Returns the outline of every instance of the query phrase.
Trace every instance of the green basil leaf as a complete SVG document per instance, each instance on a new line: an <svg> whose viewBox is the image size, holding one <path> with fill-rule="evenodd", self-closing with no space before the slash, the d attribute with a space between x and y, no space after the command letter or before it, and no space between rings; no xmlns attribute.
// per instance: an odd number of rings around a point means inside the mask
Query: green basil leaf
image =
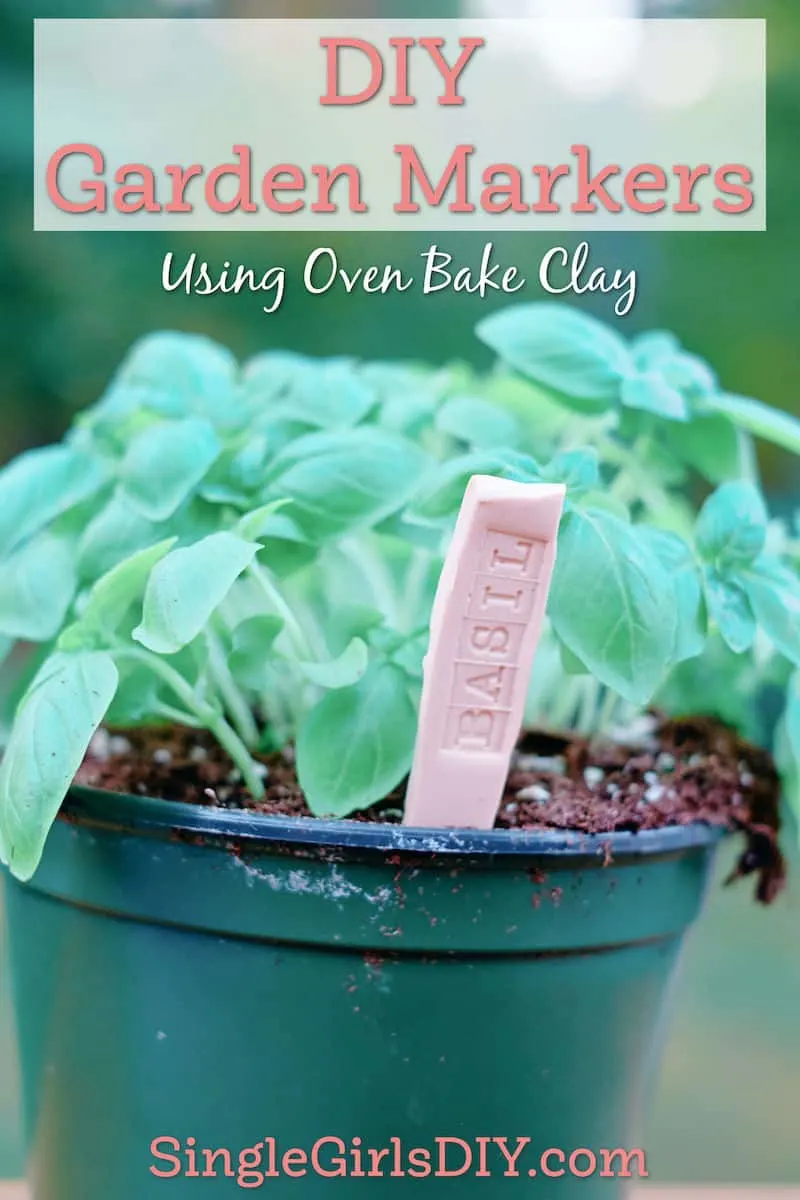
<svg viewBox="0 0 800 1200"><path fill-rule="evenodd" d="M554 630L563 643L603 683L633 703L642 704L650 700L663 678L675 643L676 618L674 596L669 576L644 536L635 528L604 511L586 509L569 511L562 521L548 611Z"/></svg>
<svg viewBox="0 0 800 1200"><path fill-rule="evenodd" d="M343 651L336 658L329 661L317 662L302 661L297 663L298 668L306 678L319 687L332 690L348 687L358 682L366 673L369 661L369 655L366 643L359 637L354 637Z"/></svg>
<svg viewBox="0 0 800 1200"><path fill-rule="evenodd" d="M443 539L445 535L441 523L434 519L419 517L407 511L394 514L384 521L375 526L375 533L398 540L403 544L418 547L437 557L442 553Z"/></svg>
<svg viewBox="0 0 800 1200"><path fill-rule="evenodd" d="M709 613L718 626L721 635L731 650L739 655L751 648L755 639L757 626L755 617L747 595L741 585L734 580L722 577L714 568L707 568L705 575L705 592Z"/></svg>
<svg viewBox="0 0 800 1200"><path fill-rule="evenodd" d="M219 530L221 522L227 518L227 514L221 513L218 505L209 503L196 494L182 505L178 511L170 518L168 526L162 524L157 527L162 532L166 529L178 536L180 545L190 545Z"/></svg>
<svg viewBox="0 0 800 1200"><path fill-rule="evenodd" d="M498 447L514 446L519 442L520 430L517 421L511 414L477 397L465 396L450 396L436 414L435 425L440 431L460 440L477 450Z"/></svg>
<svg viewBox="0 0 800 1200"><path fill-rule="evenodd" d="M269 531L274 530L275 526L273 519L276 513L289 502L284 499L273 501L254 510L244 515L237 523L236 530L239 535L247 540L258 540Z"/></svg>
<svg viewBox="0 0 800 1200"><path fill-rule="evenodd" d="M580 506L609 513L628 525L631 520L630 510L621 498L612 494L608 489L592 489L580 498Z"/></svg>
<svg viewBox="0 0 800 1200"><path fill-rule="evenodd" d="M737 476L739 472L739 447L736 429L727 418L721 415L711 414L707 415L695 415L688 424L666 423L663 427L663 433L668 445L681 460L697 471L706 479L715 484L722 483Z"/></svg>
<svg viewBox="0 0 800 1200"><path fill-rule="evenodd" d="M382 624L371 632L369 639L371 645L387 658L392 656L405 644L407 639L405 635L386 625Z"/></svg>
<svg viewBox="0 0 800 1200"><path fill-rule="evenodd" d="M20 706L0 768L0 838L6 860L13 874L21 880L29 880L38 866L47 835L93 735L104 716L114 695L118 680L117 670L110 655L102 653L58 655L51 669L41 673L39 682L31 688Z"/></svg>
<svg viewBox="0 0 800 1200"><path fill-rule="evenodd" d="M638 466L657 480L665 491L672 489L682 489L687 477L687 466L680 460L662 435L665 428L684 428L680 423L658 418L653 423L652 436L646 437L636 452ZM665 502L678 503L687 506L691 514L690 523L694 522L695 510L686 495L670 496Z"/></svg>
<svg viewBox="0 0 800 1200"><path fill-rule="evenodd" d="M701 654L707 638L707 617L704 599L702 574L689 545L677 534L640 525L640 530L646 537L664 567L673 587L677 617L672 661L678 663Z"/></svg>
<svg viewBox="0 0 800 1200"><path fill-rule="evenodd" d="M115 566L94 584L80 615L80 622L85 628L112 631L120 625L134 601L139 600L152 570L174 546L177 540L173 537L136 552Z"/></svg>
<svg viewBox="0 0 800 1200"><path fill-rule="evenodd" d="M695 526L695 539L700 554L707 562L714 563L722 569L744 565L753 562L763 550L766 540L768 516L761 494L754 485L744 481L731 481L720 486L704 503Z"/></svg>
<svg viewBox="0 0 800 1200"><path fill-rule="evenodd" d="M672 332L661 330L651 330L643 333L635 337L631 343L631 353L636 366L645 371L680 352L680 342Z"/></svg>
<svg viewBox="0 0 800 1200"><path fill-rule="evenodd" d="M297 740L297 762L299 781L311 809L317 816L342 816L366 808L388 796L407 774L413 757L417 717L409 696L406 676L400 668L388 663L373 664L359 683L335 692L328 692L306 716L300 727Z"/></svg>
<svg viewBox="0 0 800 1200"><path fill-rule="evenodd" d="M634 372L633 360L625 341L612 329L594 318L568 306L549 302L539 302L510 307L485 318L476 326L477 336L511 366L539 384L551 389L583 411L601 412L619 401L622 380Z"/></svg>
<svg viewBox="0 0 800 1200"><path fill-rule="evenodd" d="M741 576L742 583L756 619L779 652L796 665L800 665L800 581L786 570L779 579L756 571L748 571Z"/></svg>
<svg viewBox="0 0 800 1200"><path fill-rule="evenodd" d="M211 424L204 419L190 417L179 421L165 421L148 427L131 442L120 469L123 497L145 517L154 521L164 520L174 514L203 478L220 453L221 445Z"/></svg>
<svg viewBox="0 0 800 1200"><path fill-rule="evenodd" d="M249 509L253 501L253 495L226 484L203 483L198 489L198 496L203 500L211 504L226 505L243 510Z"/></svg>
<svg viewBox="0 0 800 1200"><path fill-rule="evenodd" d="M376 419L380 426L416 440L422 437L425 430L433 424L436 412L436 397L433 389L426 391L421 388L416 380L410 379L408 389L387 396L382 403Z"/></svg>
<svg viewBox="0 0 800 1200"><path fill-rule="evenodd" d="M781 447L795 454L800 454L800 420L786 412L775 409L754 399L732 394L722 393L706 397L704 401L705 408L724 415L736 425L754 435Z"/></svg>
<svg viewBox="0 0 800 1200"><path fill-rule="evenodd" d="M162 395L157 408L179 415L193 413L208 417L217 425L224 428L235 426L241 418L235 402L237 369L236 360L228 350L202 335L163 331L146 335L131 348L115 377L114 384L149 390Z"/></svg>
<svg viewBox="0 0 800 1200"><path fill-rule="evenodd" d="M266 434L250 427L243 436L247 438L244 444L233 442L217 458L197 488L197 494L201 498L215 504L228 505L247 511L252 509L262 491L268 463L275 451Z"/></svg>
<svg viewBox="0 0 800 1200"><path fill-rule="evenodd" d="M290 454L293 446L299 439L320 432L306 423L294 420L287 416L282 417L269 410L256 416L251 429L257 435L262 432L267 442L268 454L260 480L261 490L269 476L272 464L279 455Z"/></svg>
<svg viewBox="0 0 800 1200"><path fill-rule="evenodd" d="M112 445L125 442L126 436L138 428L143 428L152 416L179 418L185 414L187 406L185 398L170 390L166 380L158 387L127 384L120 379L111 383L98 402L88 410L82 421L96 436L109 441ZM149 419L142 423L143 416Z"/></svg>
<svg viewBox="0 0 800 1200"><path fill-rule="evenodd" d="M600 482L598 454L594 447L582 447L560 452L541 469L540 477L544 482L564 483L571 497L582 495L598 486Z"/></svg>
<svg viewBox="0 0 800 1200"><path fill-rule="evenodd" d="M119 667L120 677L116 693L104 718L107 726L125 728L141 725L156 725L165 723L166 719L159 711L159 705L164 702L169 703L175 700L162 680L144 665L127 662L122 662Z"/></svg>
<svg viewBox="0 0 800 1200"><path fill-rule="evenodd" d="M332 653L338 655L348 648L353 639L371 641L375 632L384 626L385 614L378 609L364 604L338 604L330 609L326 627L327 642Z"/></svg>
<svg viewBox="0 0 800 1200"><path fill-rule="evenodd" d="M245 392L256 408L284 415L311 428L332 429L354 426L364 420L378 402L378 394L368 377L354 361L348 359L312 360L290 352L269 351L249 361L244 372Z"/></svg>
<svg viewBox="0 0 800 1200"><path fill-rule="evenodd" d="M679 350L660 361L658 367L666 382L686 395L694 398L703 397L716 393L718 386L717 378L707 363L700 357L685 351Z"/></svg>
<svg viewBox="0 0 800 1200"><path fill-rule="evenodd" d="M574 419L574 413L557 400L552 394L530 380L510 371L496 370L483 381L483 394L490 403L513 414L522 429L525 442L538 455L544 456L555 451Z"/></svg>
<svg viewBox="0 0 800 1200"><path fill-rule="evenodd" d="M359 527L376 524L405 504L415 490L428 464L427 457L409 440L374 427L357 427L347 431L308 435L295 443L273 463L272 495L293 501L288 513L311 540L322 541Z"/></svg>
<svg viewBox="0 0 800 1200"><path fill-rule="evenodd" d="M158 525L143 516L117 490L107 503L88 524L78 544L77 561L79 576L84 580L97 579L129 555L158 541Z"/></svg>
<svg viewBox="0 0 800 1200"><path fill-rule="evenodd" d="M245 619L233 631L232 650L229 660L230 669L236 681L249 688L257 689L263 686L265 679L265 669L271 656L275 640L284 628L284 619L272 614L262 614Z"/></svg>
<svg viewBox="0 0 800 1200"><path fill-rule="evenodd" d="M161 654L173 654L192 641L202 630L211 615L224 598L235 581L253 560L260 546L228 532L217 532L190 546L174 550L156 564L150 575L145 592L142 621L132 636L148 649Z"/></svg>
<svg viewBox="0 0 800 1200"><path fill-rule="evenodd" d="M318 548L310 538L306 536L297 524L283 512L277 512L268 518L257 540L260 542L259 561L266 565L272 573L281 578L286 578L314 561L318 553Z"/></svg>
<svg viewBox="0 0 800 1200"><path fill-rule="evenodd" d="M589 673L588 669L584 663L568 648L564 642L557 638L556 639L558 646L561 665L566 673L570 675L584 675Z"/></svg>
<svg viewBox="0 0 800 1200"><path fill-rule="evenodd" d="M444 462L426 476L416 494L410 507L412 517L435 520L453 516L458 512L467 486L473 475L484 474L519 480L525 482L541 480L541 468L531 457L512 451L502 451L497 449L473 452Z"/></svg>
<svg viewBox="0 0 800 1200"><path fill-rule="evenodd" d="M248 395L252 395L257 405L262 406L274 407L274 402L286 395L295 379L306 369L308 361L303 356L293 352L281 350L270 350L250 358L244 365L242 376L244 389Z"/></svg>
<svg viewBox="0 0 800 1200"><path fill-rule="evenodd" d="M107 467L96 459L63 444L30 451L21 455L0 470L0 557L4 556L58 516L95 494L107 480Z"/></svg>
<svg viewBox="0 0 800 1200"><path fill-rule="evenodd" d="M0 635L37 642L50 640L57 634L70 607L77 585L74 544L44 532L14 552L0 570Z"/></svg>
<svg viewBox="0 0 800 1200"><path fill-rule="evenodd" d="M307 363L295 377L285 403L287 414L315 427L333 429L351 427L364 420L377 403L377 393L359 374L354 364L343 360L316 364Z"/></svg>
<svg viewBox="0 0 800 1200"><path fill-rule="evenodd" d="M262 434L247 434L247 440L244 445L235 455L231 464L231 476L235 483L248 490L253 490L259 488L263 480L267 462L271 452L267 437Z"/></svg>
<svg viewBox="0 0 800 1200"><path fill-rule="evenodd" d="M751 653L735 653L726 643L717 629L712 628L702 655L682 662L670 671L664 686L656 697L657 706L671 713L695 713L718 719L742 732L749 740L760 742L769 737L760 687L764 677L754 662L755 655Z"/></svg>
<svg viewBox="0 0 800 1200"><path fill-rule="evenodd" d="M428 649L429 639L429 631L425 630L414 636L405 638L402 645L391 655L392 660L400 666L407 675L419 681L423 678L424 659Z"/></svg>
<svg viewBox="0 0 800 1200"><path fill-rule="evenodd" d="M652 370L631 375L623 380L621 386L621 401L624 406L653 413L671 420L682 422L688 421L690 416L690 408L681 391L670 383L659 370Z"/></svg>

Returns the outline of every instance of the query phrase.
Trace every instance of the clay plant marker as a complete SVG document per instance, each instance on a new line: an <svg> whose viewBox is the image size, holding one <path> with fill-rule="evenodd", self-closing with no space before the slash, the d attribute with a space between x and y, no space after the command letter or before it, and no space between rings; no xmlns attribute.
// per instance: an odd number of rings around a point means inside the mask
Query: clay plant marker
<svg viewBox="0 0 800 1200"><path fill-rule="evenodd" d="M477 475L469 481L437 589L432 614L414 759L406 799L404 824L428 828L453 827L491 829L502 798L511 756L519 734L534 656L541 630L556 552L556 539L566 490L562 484L521 483Z"/></svg>

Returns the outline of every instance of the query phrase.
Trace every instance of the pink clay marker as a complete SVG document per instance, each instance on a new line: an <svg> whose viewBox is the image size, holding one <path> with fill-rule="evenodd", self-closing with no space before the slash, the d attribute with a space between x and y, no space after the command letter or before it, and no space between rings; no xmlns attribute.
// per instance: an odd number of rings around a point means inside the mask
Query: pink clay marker
<svg viewBox="0 0 800 1200"><path fill-rule="evenodd" d="M521 727L528 683L541 630L555 558L557 534L565 495L564 484L520 483L476 474L469 482L437 589L431 622L414 759L407 793L404 824L419 827L492 828L501 801L511 756Z"/></svg>

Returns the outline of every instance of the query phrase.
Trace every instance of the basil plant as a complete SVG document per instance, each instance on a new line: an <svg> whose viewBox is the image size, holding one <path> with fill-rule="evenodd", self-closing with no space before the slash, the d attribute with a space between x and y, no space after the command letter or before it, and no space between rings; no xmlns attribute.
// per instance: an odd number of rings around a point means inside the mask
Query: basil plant
<svg viewBox="0 0 800 1200"><path fill-rule="evenodd" d="M449 538L467 482L474 473L566 483L567 497L546 626L533 674L527 716L529 727L600 734L632 722L647 707L720 717L757 742L773 739L788 798L797 806L800 789L800 533L796 521L770 519L758 481L754 437L800 453L800 421L722 389L710 367L663 331L627 339L614 329L559 303L511 306L479 322L476 336L498 356L488 375L459 364L442 368L265 353L240 366L225 349L199 336L157 332L135 345L98 402L79 417L61 444L25 453L0 471L0 658L24 664L0 767L0 852L13 873L24 880L36 870L50 825L101 721L117 727L174 723L209 730L231 757L256 802L265 792L259 755L293 744L301 787L314 814L344 816L378 802L401 783L411 764L430 608ZM36 644L28 654L12 653L16 642Z"/></svg>

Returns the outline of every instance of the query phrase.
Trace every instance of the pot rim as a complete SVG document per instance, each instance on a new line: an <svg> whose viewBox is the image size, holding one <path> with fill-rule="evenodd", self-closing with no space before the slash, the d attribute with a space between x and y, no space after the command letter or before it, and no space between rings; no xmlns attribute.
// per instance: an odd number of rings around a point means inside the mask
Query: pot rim
<svg viewBox="0 0 800 1200"><path fill-rule="evenodd" d="M570 856L619 858L669 854L714 845L730 832L726 827L697 822L636 832L622 831L593 834L564 830L433 829L357 821L345 818L284 817L240 809L225 809L72 785L58 818L70 824L103 827L121 832L173 839L177 833L213 844L224 840L246 844L251 851L279 846L334 851L370 852L477 857L539 857Z"/></svg>

